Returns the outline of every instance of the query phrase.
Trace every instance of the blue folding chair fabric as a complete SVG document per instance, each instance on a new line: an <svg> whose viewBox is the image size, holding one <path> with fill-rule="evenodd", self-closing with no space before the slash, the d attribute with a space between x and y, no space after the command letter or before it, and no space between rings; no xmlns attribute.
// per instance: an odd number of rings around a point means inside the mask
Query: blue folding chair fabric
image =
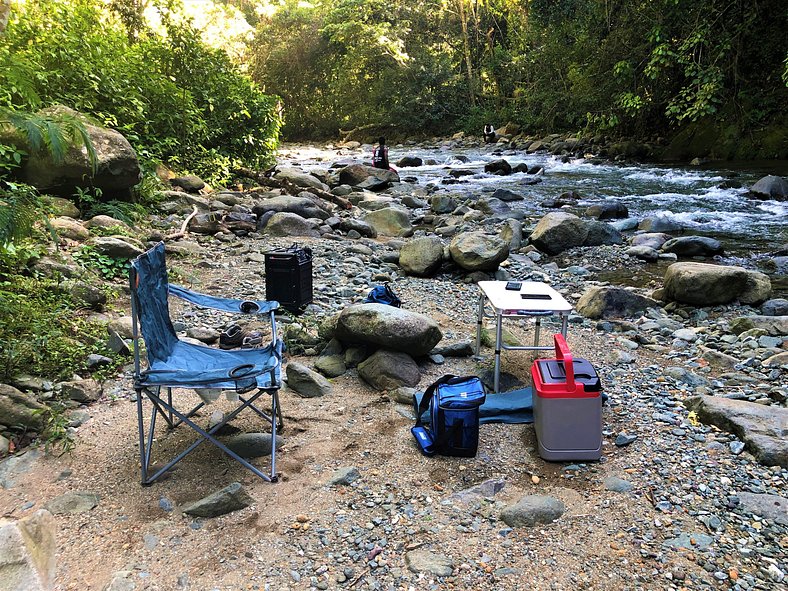
<svg viewBox="0 0 788 591"><path fill-rule="evenodd" d="M204 441L208 441L267 481L276 481L275 432L284 426L277 394L281 383L282 342L277 335L274 311L280 306L275 302L229 299L197 293L168 283L164 244L160 243L131 262L130 272L135 362L134 386L137 393L138 415L143 484L150 484ZM269 315L271 325L271 340L266 346L250 349L224 350L179 340L170 319L168 300L170 294L198 306L227 312ZM230 450L212 435L247 407L271 424L272 438L271 473L266 474ZM188 411L182 411L173 402L172 388L236 390L242 404L223 421L206 432L191 419L205 403L201 403ZM162 416L171 429L184 422L203 437L153 475L148 475L156 416ZM153 406L146 443L142 406L143 393ZM265 392L271 395L271 412L263 412L253 404ZM147 355L147 369L141 367L138 329L143 333ZM241 396L256 389L257 393L247 398ZM162 387L167 389L166 399L160 395Z"/></svg>

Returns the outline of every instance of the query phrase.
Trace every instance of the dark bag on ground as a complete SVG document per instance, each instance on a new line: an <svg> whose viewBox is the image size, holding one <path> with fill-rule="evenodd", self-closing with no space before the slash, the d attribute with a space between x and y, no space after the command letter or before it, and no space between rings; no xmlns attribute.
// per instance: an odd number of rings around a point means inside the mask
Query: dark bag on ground
<svg viewBox="0 0 788 591"><path fill-rule="evenodd" d="M483 384L477 376L458 377L447 373L428 387L418 405L414 396L416 423L411 430L422 453L428 456L437 454L449 456L472 457L476 455L478 445L479 423L479 407L484 403L486 396ZM422 414L429 409L430 427L422 423Z"/></svg>
<svg viewBox="0 0 788 591"><path fill-rule="evenodd" d="M390 287L388 283L374 287L363 301L363 303L377 303L391 305L397 307L401 307L401 300Z"/></svg>

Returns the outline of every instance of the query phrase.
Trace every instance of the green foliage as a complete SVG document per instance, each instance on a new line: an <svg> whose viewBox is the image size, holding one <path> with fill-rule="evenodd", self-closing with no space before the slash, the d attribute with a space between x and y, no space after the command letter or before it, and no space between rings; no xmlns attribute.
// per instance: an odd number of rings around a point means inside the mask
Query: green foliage
<svg viewBox="0 0 788 591"><path fill-rule="evenodd" d="M128 275L130 264L128 260L110 256L97 252L92 246L84 245L72 254L73 258L81 264L85 268L96 271L103 277L108 280L125 279Z"/></svg>
<svg viewBox="0 0 788 591"><path fill-rule="evenodd" d="M143 26L140 18L142 3L113 2L111 13L103 4L84 0L31 0L14 8L4 37L0 37L0 88L14 87L0 92L0 106L5 102L18 111L32 111L40 105L65 104L94 117L101 123L118 129L129 139L141 158L178 162L187 169L197 166L211 168L206 160L192 157L211 153L257 167L270 160L276 147L280 122L276 98L265 95L220 51L209 48L200 41L199 33L185 20L176 18L164 1L156 3L162 12L165 34L160 35ZM20 79L27 84L13 84Z"/></svg>
<svg viewBox="0 0 788 591"><path fill-rule="evenodd" d="M42 206L36 190L28 185L14 183L4 183L0 180L0 249L9 248L11 244L30 234L36 221L43 219Z"/></svg>
<svg viewBox="0 0 788 591"><path fill-rule="evenodd" d="M102 323L89 320L75 313L74 306L69 297L59 289L56 283L15 274L0 281L0 345L0 380L6 380L17 373L24 372L55 380L64 379L85 371L87 356L93 352L110 356L114 355L106 348L106 326Z"/></svg>
<svg viewBox="0 0 788 591"><path fill-rule="evenodd" d="M42 439L47 453L54 453L59 456L70 452L74 449L76 442L69 428L69 420L67 414L68 407L61 401L57 400L49 403L44 410L35 412L39 412L44 415L44 428L42 434Z"/></svg>

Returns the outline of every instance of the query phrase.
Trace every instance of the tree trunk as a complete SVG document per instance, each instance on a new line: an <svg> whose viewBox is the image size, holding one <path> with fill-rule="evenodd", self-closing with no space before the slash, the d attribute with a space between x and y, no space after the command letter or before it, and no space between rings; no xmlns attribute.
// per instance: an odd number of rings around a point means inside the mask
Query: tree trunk
<svg viewBox="0 0 788 591"><path fill-rule="evenodd" d="M463 37L463 42L464 58L466 65L466 72L468 85L469 101L471 106L476 106L475 84L471 59L470 42L468 28L468 18L465 6L465 0L457 0Z"/></svg>
<svg viewBox="0 0 788 591"><path fill-rule="evenodd" d="M11 0L0 0L0 35L4 34L10 16L11 8Z"/></svg>

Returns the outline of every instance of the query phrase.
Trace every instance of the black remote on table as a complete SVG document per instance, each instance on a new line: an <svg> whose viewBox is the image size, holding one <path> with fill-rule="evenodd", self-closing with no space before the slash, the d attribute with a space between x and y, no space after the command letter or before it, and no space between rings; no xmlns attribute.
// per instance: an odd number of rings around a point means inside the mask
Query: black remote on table
<svg viewBox="0 0 788 591"><path fill-rule="evenodd" d="M506 290L511 290L518 291L520 290L522 286L522 282L516 281L508 281L505 287Z"/></svg>

